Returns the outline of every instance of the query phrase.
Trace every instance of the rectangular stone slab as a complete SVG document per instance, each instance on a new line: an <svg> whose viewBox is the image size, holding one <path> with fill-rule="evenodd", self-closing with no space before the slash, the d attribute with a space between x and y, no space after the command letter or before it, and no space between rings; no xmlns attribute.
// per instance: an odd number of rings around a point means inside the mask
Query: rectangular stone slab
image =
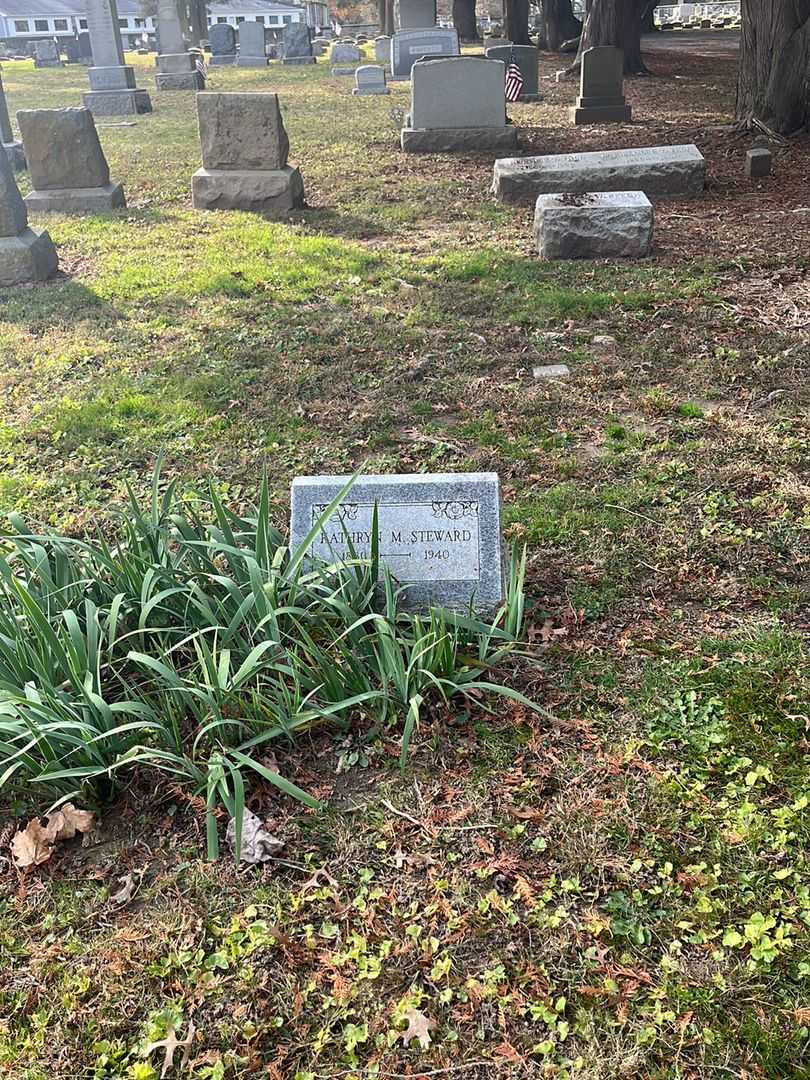
<svg viewBox="0 0 810 1080"><path fill-rule="evenodd" d="M380 558L398 582L406 587L401 603L408 610L425 611L434 605L456 610L472 609L489 613L503 601L503 552L499 477L495 473L461 474L413 474L361 476L337 509L322 526L308 548L309 557L329 563L350 557L349 538L358 557L370 558L372 514L377 504ZM296 477L292 486L290 544L295 551L350 478L343 476Z"/></svg>
<svg viewBox="0 0 810 1080"><path fill-rule="evenodd" d="M422 57L436 56L459 55L458 33L453 29L434 28L403 30L394 33L391 44L391 55L392 77L396 79L409 79L413 65Z"/></svg>
<svg viewBox="0 0 810 1080"><path fill-rule="evenodd" d="M103 213L118 208L126 208L126 201L122 185L118 183L109 183L102 186L61 189L53 189L35 190L28 193L25 198L26 205L31 212L87 213Z"/></svg>
<svg viewBox="0 0 810 1080"><path fill-rule="evenodd" d="M199 169L192 177L192 204L195 209L209 210L234 209L260 213L285 213L302 206L304 201L303 181L299 169L289 166L276 170L215 170Z"/></svg>
<svg viewBox="0 0 810 1080"><path fill-rule="evenodd" d="M117 90L90 91L84 94L83 99L85 106L90 109L94 116L118 116L143 114L152 112L151 102L148 92L142 89L121 89Z"/></svg>
<svg viewBox="0 0 810 1080"><path fill-rule="evenodd" d="M201 92L196 96L203 165L206 170L277 170L285 167L288 159L289 141L282 119L278 97L275 93L255 92Z"/></svg>
<svg viewBox="0 0 810 1080"><path fill-rule="evenodd" d="M534 232L538 254L545 259L640 258L650 254L653 234L653 207L646 195L638 191L574 194L541 194L536 201Z"/></svg>
<svg viewBox="0 0 810 1080"><path fill-rule="evenodd" d="M503 202L528 202L541 193L642 190L648 197L690 197L699 195L703 191L705 176L705 161L695 145L680 145L519 158L503 158L495 161L492 191Z"/></svg>
<svg viewBox="0 0 810 1080"><path fill-rule="evenodd" d="M92 113L86 108L22 110L16 114L27 158L32 187L38 191L50 189L96 188L109 184L110 178L109 168L98 137Z"/></svg>
<svg viewBox="0 0 810 1080"><path fill-rule="evenodd" d="M459 56L442 59L421 60L414 65L411 72L412 91L409 127L416 129L493 128L503 127L506 123L504 80L505 66L502 61Z"/></svg>

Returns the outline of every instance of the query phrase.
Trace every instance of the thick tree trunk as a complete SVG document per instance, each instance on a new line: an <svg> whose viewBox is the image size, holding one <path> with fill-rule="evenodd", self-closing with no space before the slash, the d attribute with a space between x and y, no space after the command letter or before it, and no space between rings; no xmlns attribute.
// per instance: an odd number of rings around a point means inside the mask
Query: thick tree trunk
<svg viewBox="0 0 810 1080"><path fill-rule="evenodd" d="M582 30L582 23L574 16L572 8L572 0L543 0L542 6L546 48L550 51L558 51L563 42L579 36Z"/></svg>
<svg viewBox="0 0 810 1080"><path fill-rule="evenodd" d="M529 0L505 0L504 6L505 18L505 35L514 45L531 45L528 30Z"/></svg>
<svg viewBox="0 0 810 1080"><path fill-rule="evenodd" d="M592 46L613 45L623 49L625 74L650 74L641 54L641 35L642 17L650 0L593 0L584 25L576 61L567 71L572 74L578 69L582 52Z"/></svg>
<svg viewBox="0 0 810 1080"><path fill-rule="evenodd" d="M736 118L750 128L757 122L780 134L791 134L810 127L810 0L741 0L742 29L736 105Z"/></svg>
<svg viewBox="0 0 810 1080"><path fill-rule="evenodd" d="M452 11L453 24L458 33L460 41L474 41L478 39L476 16L476 0L453 0Z"/></svg>
<svg viewBox="0 0 810 1080"><path fill-rule="evenodd" d="M388 36L392 36L395 31L395 25L393 4L393 0L382 0L382 4L384 11L384 16L381 28L381 33Z"/></svg>

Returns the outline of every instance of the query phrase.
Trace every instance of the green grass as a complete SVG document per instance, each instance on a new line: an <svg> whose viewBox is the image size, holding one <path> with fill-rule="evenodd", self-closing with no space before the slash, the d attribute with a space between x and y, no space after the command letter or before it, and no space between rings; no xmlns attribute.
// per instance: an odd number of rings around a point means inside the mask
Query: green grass
<svg viewBox="0 0 810 1080"><path fill-rule="evenodd" d="M259 1075L305 1080L459 1069L467 1076L554 1076L562 1080L808 1078L808 701L809 361L798 301L770 310L806 274L807 256L793 235L748 243L761 207L738 179L736 138L706 139L703 126L725 122L733 99L733 65L697 60L682 79L657 55L656 78L627 83L640 124L623 135L568 127L571 85L544 79L542 103L512 109L528 150L542 153L657 140L699 143L707 154L712 186L705 199L656 206L658 251L649 261L543 264L532 254L531 209L502 206L488 196L492 155L405 157L389 110L407 107L407 86L393 83L390 98L358 98L320 62L312 69L212 70L211 89L277 90L308 205L284 220L191 209L189 187L200 157L192 95L154 93L151 58L131 57L156 110L128 125L98 123L113 177L125 185L129 209L92 218L38 217L57 243L64 273L45 286L0 292L0 510L67 533L106 532L130 485L144 498L160 451L185 506L208 485L242 515L267 475L271 521L285 528L291 477L312 472L497 470L503 483L506 536L528 547L528 656L508 663L503 679L553 714L540 720L516 702L457 701L425 710L406 773L399 772L399 735L354 721L339 741L318 733L273 746L282 774L329 805L321 814L302 809L257 780L250 805L287 844L280 861L263 871L205 862L205 812L190 790L143 769L107 808L98 845L63 844L48 866L20 881L0 854L0 1072L14 1080L154 1080L163 1055L147 1044L196 1024L190 1075L206 1080ZM12 61L2 71L10 109L77 105L86 86L85 69L40 70ZM806 151L792 142L768 194L789 226L802 199L783 179L806 171ZM401 1041L409 1007L436 1021L428 1049ZM763 310L750 304L751 274L777 282ZM533 366L568 363L569 380L534 380ZM110 900L130 872L138 892L124 908ZM617 340L615 356L602 356L591 340L607 333ZM25 807L19 793L3 807L4 824Z"/></svg>

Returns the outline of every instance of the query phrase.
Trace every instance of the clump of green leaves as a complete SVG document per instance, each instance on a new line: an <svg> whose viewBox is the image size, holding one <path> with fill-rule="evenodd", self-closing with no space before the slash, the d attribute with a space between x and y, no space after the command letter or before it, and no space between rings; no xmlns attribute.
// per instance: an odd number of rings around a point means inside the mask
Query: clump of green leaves
<svg viewBox="0 0 810 1080"><path fill-rule="evenodd" d="M37 791L52 800L107 798L133 767L145 764L186 781L205 796L209 808L208 845L212 857L217 851L215 808L223 805L236 820L237 839L241 833L247 777L256 773L287 794L315 808L318 801L260 760L268 745L325 724L342 734L359 723L372 730L401 726L401 766L426 705L495 692L530 704L516 691L481 678L514 652L522 631L524 560L513 560L505 603L490 621L436 609L423 617L399 611L399 591L372 548L371 557L310 568L304 557L320 520L296 552L289 551L282 535L273 527L267 486L263 485L255 512L244 516L226 508L216 494L192 503L179 499L172 484L162 493L156 471L148 509L132 497L114 539L32 535L25 522L13 515L0 564L0 789ZM325 509L323 521L333 512L348 487Z"/></svg>

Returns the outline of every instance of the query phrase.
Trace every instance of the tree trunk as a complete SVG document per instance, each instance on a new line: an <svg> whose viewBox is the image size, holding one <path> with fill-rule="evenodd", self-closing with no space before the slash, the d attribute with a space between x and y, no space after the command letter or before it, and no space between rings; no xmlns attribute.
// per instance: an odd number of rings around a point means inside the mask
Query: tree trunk
<svg viewBox="0 0 810 1080"><path fill-rule="evenodd" d="M735 117L748 128L757 122L780 134L791 134L810 126L810 0L741 0L742 28Z"/></svg>
<svg viewBox="0 0 810 1080"><path fill-rule="evenodd" d="M574 16L572 8L572 0L543 0L542 7L546 46L549 51L558 51L563 42L579 36L582 31L582 23Z"/></svg>
<svg viewBox="0 0 810 1080"><path fill-rule="evenodd" d="M516 45L531 45L528 30L529 0L505 0L504 6L505 18L505 37Z"/></svg>
<svg viewBox="0 0 810 1080"><path fill-rule="evenodd" d="M611 45L621 47L624 53L624 70L626 75L649 74L641 53L641 27L648 0L594 0L586 19L581 37L577 59L568 71L572 73L578 69L582 52L586 49L594 46Z"/></svg>
<svg viewBox="0 0 810 1080"><path fill-rule="evenodd" d="M648 0L646 8L641 15L641 34L658 32L658 28L655 23L654 14L655 10L658 5L658 0Z"/></svg>
<svg viewBox="0 0 810 1080"><path fill-rule="evenodd" d="M384 16L381 25L381 34L391 37L395 31L393 3L393 0L381 0L382 8L384 12Z"/></svg>
<svg viewBox="0 0 810 1080"><path fill-rule="evenodd" d="M452 9L453 24L461 41L474 41L478 39L476 16L476 0L453 0Z"/></svg>

